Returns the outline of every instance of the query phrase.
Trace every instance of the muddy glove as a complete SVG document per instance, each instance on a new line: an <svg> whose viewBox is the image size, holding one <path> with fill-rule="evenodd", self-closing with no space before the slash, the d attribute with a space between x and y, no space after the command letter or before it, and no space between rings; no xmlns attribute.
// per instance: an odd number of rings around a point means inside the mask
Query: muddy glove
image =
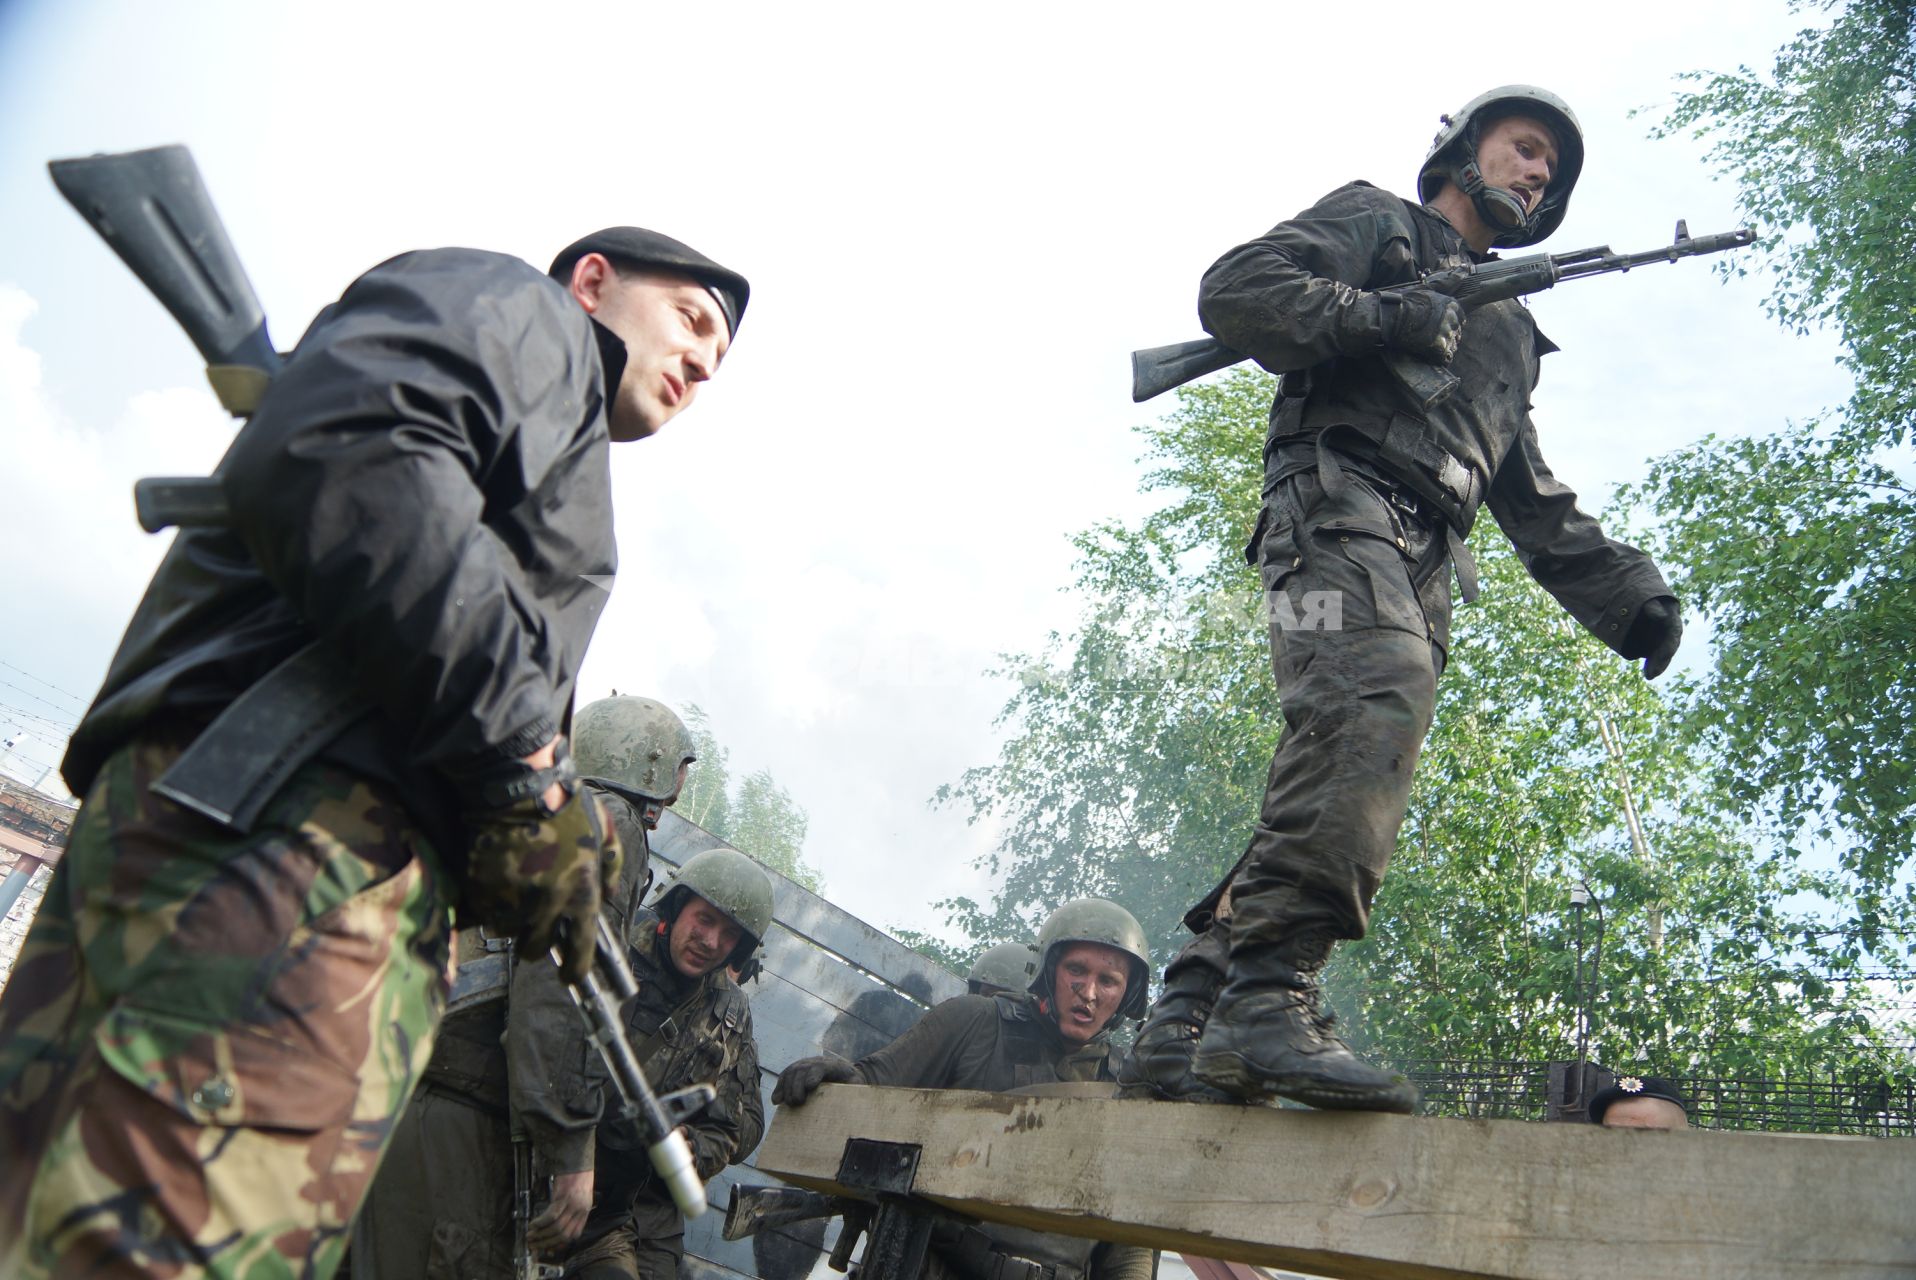
<svg viewBox="0 0 1916 1280"><path fill-rule="evenodd" d="M780 1075L771 1097L774 1105L801 1106L823 1083L848 1083L859 1078L853 1065L841 1058L828 1054L798 1060L790 1064Z"/></svg>
<svg viewBox="0 0 1916 1280"><path fill-rule="evenodd" d="M1625 638L1619 651L1626 659L1643 659L1643 674L1646 679L1654 679L1666 670L1680 645L1682 629L1678 600L1672 596L1658 596L1643 605Z"/></svg>
<svg viewBox="0 0 1916 1280"><path fill-rule="evenodd" d="M1455 355L1464 330L1466 311L1455 299L1430 289L1413 288L1379 295L1383 313L1381 324L1384 345L1436 365L1448 365Z"/></svg>
<svg viewBox="0 0 1916 1280"><path fill-rule="evenodd" d="M469 818L473 832L466 891L479 923L495 931L514 934L521 956L539 956L555 945L560 948L562 974L568 982L581 980L593 965L597 916L603 900L617 884L621 860L619 839L596 798L576 782L557 811L548 808L539 795L526 796L508 806Z"/></svg>
<svg viewBox="0 0 1916 1280"><path fill-rule="evenodd" d="M1437 365L1448 364L1455 355L1467 317L1463 307L1445 293L1427 288L1395 289L1370 293L1339 285L1346 299L1336 312L1334 339L1340 351L1349 355L1375 354L1381 349L1391 349Z"/></svg>

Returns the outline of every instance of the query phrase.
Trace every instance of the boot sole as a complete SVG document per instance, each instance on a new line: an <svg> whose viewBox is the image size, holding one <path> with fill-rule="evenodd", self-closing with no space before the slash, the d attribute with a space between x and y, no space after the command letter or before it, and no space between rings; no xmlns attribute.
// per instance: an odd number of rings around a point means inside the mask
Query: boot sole
<svg viewBox="0 0 1916 1280"><path fill-rule="evenodd" d="M1193 1075L1200 1081L1245 1102L1254 1103L1280 1097L1318 1109L1371 1111L1406 1115L1415 1114L1419 1096L1410 1084L1376 1087L1334 1084L1317 1078L1291 1073L1269 1073L1238 1053L1226 1052L1208 1054L1200 1052L1193 1063Z"/></svg>

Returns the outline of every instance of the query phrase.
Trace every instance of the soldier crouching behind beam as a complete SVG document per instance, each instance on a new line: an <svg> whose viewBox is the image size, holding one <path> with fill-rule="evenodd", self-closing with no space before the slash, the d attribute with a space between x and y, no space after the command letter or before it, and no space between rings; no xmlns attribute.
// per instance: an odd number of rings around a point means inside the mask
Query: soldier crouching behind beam
<svg viewBox="0 0 1916 1280"><path fill-rule="evenodd" d="M682 1255L682 1219L667 1190L653 1177L642 1138L623 1120L603 1120L607 1079L570 997L550 964L510 963L500 941L462 934L462 976L419 1092L400 1124L354 1232L347 1273L356 1280L449 1276L472 1280L551 1276L670 1280ZM700 1082L714 1085L719 1095L686 1129L702 1179L753 1151L764 1131L756 1052L746 998L727 970L749 961L771 922L770 879L741 853L716 848L689 859L650 910L638 906L650 878L646 836L681 790L696 751L689 733L674 712L652 699L614 696L586 706L574 721L575 756L581 774L611 810L629 857L626 879L607 910L627 944L640 992L626 1008L626 1031L650 1080L662 1093Z"/></svg>
<svg viewBox="0 0 1916 1280"><path fill-rule="evenodd" d="M883 1086L1004 1092L1046 1083L1115 1081L1108 1034L1116 1019L1142 1015L1150 968L1143 930L1128 910L1105 900L1084 897L1059 907L1043 924L1037 939L1038 963L1028 991L958 996L933 1007L911 1030L854 1064L832 1055L797 1060L783 1071L771 1098L776 1105L800 1106L825 1082L852 1082ZM942 1220L933 1228L925 1280L1146 1280L1153 1270L1149 1249L1059 1236L992 1224L965 1226Z"/></svg>

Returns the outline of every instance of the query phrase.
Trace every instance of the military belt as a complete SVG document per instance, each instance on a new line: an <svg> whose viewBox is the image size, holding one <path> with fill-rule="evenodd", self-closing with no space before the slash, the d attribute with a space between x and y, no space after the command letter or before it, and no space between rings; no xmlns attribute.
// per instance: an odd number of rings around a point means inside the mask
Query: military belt
<svg viewBox="0 0 1916 1280"><path fill-rule="evenodd" d="M152 786L154 792L242 834L250 831L265 806L300 767L372 707L354 692L345 666L318 640L303 647L249 687L203 730Z"/></svg>
<svg viewBox="0 0 1916 1280"><path fill-rule="evenodd" d="M1429 439L1426 425L1416 419L1396 413L1386 423L1364 420L1330 424L1317 432L1315 439L1317 476L1327 496L1341 493L1347 480L1338 456L1343 453L1381 468L1392 485L1400 485L1429 502L1442 517L1447 548L1456 574L1461 599L1466 604L1475 600L1480 589L1476 563L1465 541L1482 498L1477 474L1444 448Z"/></svg>

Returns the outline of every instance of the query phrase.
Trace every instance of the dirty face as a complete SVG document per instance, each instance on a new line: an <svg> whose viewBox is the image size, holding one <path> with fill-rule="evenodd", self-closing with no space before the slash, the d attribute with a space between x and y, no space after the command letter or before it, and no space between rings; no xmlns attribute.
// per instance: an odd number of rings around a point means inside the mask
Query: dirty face
<svg viewBox="0 0 1916 1280"><path fill-rule="evenodd" d="M731 954L742 936L742 930L708 901L695 895L690 895L672 923L668 936L668 947L671 961L680 974L688 978L699 978L719 967Z"/></svg>
<svg viewBox="0 0 1916 1280"><path fill-rule="evenodd" d="M1129 956L1113 947L1091 942L1069 943L1059 955L1053 978L1053 1012L1062 1035L1073 1043L1086 1044L1106 1028L1124 1003L1129 977Z"/></svg>
<svg viewBox="0 0 1916 1280"><path fill-rule="evenodd" d="M1553 132L1539 120L1525 115L1511 115L1497 120L1486 129L1477 147L1477 161L1486 185L1512 192L1524 206L1526 214L1534 213L1546 193L1550 179L1558 164L1558 149Z"/></svg>

